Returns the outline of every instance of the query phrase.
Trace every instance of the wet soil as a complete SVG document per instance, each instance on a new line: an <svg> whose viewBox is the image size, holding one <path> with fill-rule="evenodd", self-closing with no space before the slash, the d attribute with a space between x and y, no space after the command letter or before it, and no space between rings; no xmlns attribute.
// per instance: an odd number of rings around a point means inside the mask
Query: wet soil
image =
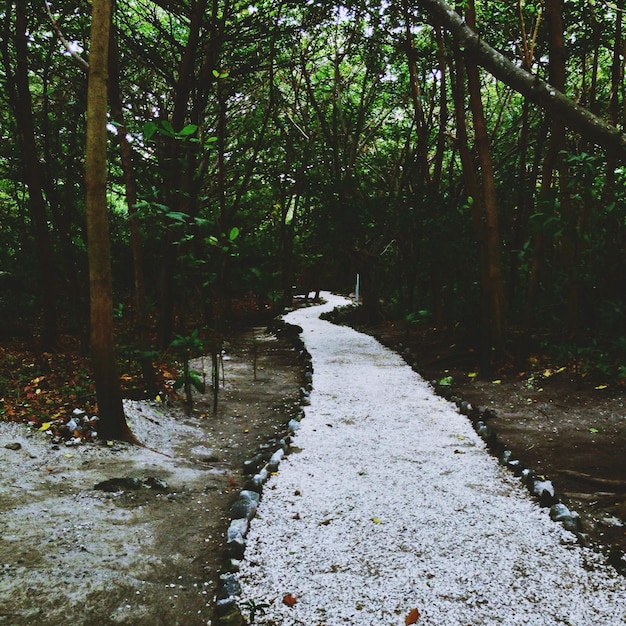
<svg viewBox="0 0 626 626"><path fill-rule="evenodd" d="M488 417L489 428L496 433L499 442L528 468L552 481L559 500L581 515L584 533L592 545L603 551L618 569L626 570L623 554L626 549L626 411L623 387L582 377L565 364L548 364L532 357L523 368L510 366L481 377L474 351L457 343L451 333L446 331L387 323L367 330L386 345L404 354L418 372L444 396L467 401Z"/></svg>
<svg viewBox="0 0 626 626"><path fill-rule="evenodd" d="M196 394L191 415L177 400L166 406L153 401L126 404L132 429L148 449L117 442L107 445L89 443L71 447L52 443L45 433L22 424L0 422L0 520L0 623L15 626L83 626L123 624L137 626L197 626L215 623L215 597L220 571L225 564L226 531L230 522L230 507L248 480L242 465L268 441L286 431L286 424L300 409L299 390L305 368L289 340L278 339L260 327L240 332L227 342L217 414L213 414L213 395L210 386L206 394ZM193 361L191 368L210 379L210 359ZM104 482L109 488L93 488Z"/></svg>

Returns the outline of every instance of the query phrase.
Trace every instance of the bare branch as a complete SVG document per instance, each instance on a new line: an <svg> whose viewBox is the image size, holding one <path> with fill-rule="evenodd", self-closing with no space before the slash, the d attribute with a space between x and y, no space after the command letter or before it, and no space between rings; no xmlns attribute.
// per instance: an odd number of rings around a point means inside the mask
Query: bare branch
<svg viewBox="0 0 626 626"><path fill-rule="evenodd" d="M47 0L43 0L52 26L69 55L74 59L83 70L88 71L89 65L73 48L70 42L65 37L57 21L53 16L50 4Z"/></svg>

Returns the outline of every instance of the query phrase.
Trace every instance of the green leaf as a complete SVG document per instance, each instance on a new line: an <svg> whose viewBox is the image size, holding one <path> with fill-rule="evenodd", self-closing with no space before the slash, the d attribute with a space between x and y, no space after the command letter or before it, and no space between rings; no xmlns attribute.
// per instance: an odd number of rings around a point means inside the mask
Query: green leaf
<svg viewBox="0 0 626 626"><path fill-rule="evenodd" d="M197 131L198 127L198 126L193 124L189 124L179 131L178 135L183 137L188 136L193 134Z"/></svg>
<svg viewBox="0 0 626 626"><path fill-rule="evenodd" d="M145 141L149 141L154 134L157 130L157 124L151 121L150 122L146 122L143 126L142 130L142 134Z"/></svg>
<svg viewBox="0 0 626 626"><path fill-rule="evenodd" d="M174 221L177 221L183 223L185 222L187 218L187 214L180 212L175 211L171 211L166 214L167 215L165 216Z"/></svg>
<svg viewBox="0 0 626 626"><path fill-rule="evenodd" d="M169 136L175 136L175 132L173 127L170 121L168 120L161 120L160 127L161 125L161 132L166 135Z"/></svg>
<svg viewBox="0 0 626 626"><path fill-rule="evenodd" d="M234 242L232 241L236 240L239 235L240 230L236 227L232 227L229 233L229 241Z"/></svg>
<svg viewBox="0 0 626 626"><path fill-rule="evenodd" d="M201 393L205 393L206 389L205 383L203 381L195 372L189 372L189 381L197 391Z"/></svg>

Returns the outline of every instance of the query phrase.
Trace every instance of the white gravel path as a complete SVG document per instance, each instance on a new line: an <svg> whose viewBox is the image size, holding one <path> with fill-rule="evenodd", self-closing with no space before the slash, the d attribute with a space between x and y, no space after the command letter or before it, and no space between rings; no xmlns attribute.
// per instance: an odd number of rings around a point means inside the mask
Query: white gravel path
<svg viewBox="0 0 626 626"><path fill-rule="evenodd" d="M320 313L346 303L345 299L326 293L327 305L290 312L285 321L303 326L303 338L313 360L314 371L312 399L294 441L295 450L280 464L279 472L267 482L256 518L252 522L240 574L242 610L247 602L267 603L264 616L258 612L253 623L278 626L405 625L419 612L418 626L511 626L530 625L609 626L626 624L626 580L549 518L548 511L539 507L515 478L491 457L467 420L452 405L436 396L429 386L398 357L369 336L319 320ZM296 602L290 607L282 599L289 593Z"/></svg>

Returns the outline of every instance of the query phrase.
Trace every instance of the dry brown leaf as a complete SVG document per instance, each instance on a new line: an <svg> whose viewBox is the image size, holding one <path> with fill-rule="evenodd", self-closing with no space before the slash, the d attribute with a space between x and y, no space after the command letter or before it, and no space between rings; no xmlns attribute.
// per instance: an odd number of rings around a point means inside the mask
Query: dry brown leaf
<svg viewBox="0 0 626 626"><path fill-rule="evenodd" d="M290 592L283 597L283 603L288 606L291 607L295 605L297 601L296 597L294 597Z"/></svg>

